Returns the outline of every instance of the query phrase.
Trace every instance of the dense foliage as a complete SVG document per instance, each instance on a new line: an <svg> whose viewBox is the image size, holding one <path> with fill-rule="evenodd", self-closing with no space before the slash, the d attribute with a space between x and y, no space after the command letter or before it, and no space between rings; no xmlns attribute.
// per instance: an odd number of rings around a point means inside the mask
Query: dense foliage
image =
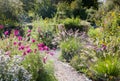
<svg viewBox="0 0 120 81"><path fill-rule="evenodd" d="M0 57L0 80L3 81L42 81L56 81L54 75L52 62L47 65L48 56L50 55L53 56L55 49L59 48L61 52L61 57L60 55L61 60L67 62L77 70L85 74L89 78L95 81L120 81L120 0L105 0L104 3L97 0L0 0ZM51 66L52 64L52 67L48 67Z"/></svg>

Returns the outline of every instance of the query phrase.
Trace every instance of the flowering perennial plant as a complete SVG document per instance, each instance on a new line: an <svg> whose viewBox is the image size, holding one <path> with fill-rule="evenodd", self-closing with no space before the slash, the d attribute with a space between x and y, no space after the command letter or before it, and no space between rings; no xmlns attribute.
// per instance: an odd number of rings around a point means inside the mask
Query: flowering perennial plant
<svg viewBox="0 0 120 81"><path fill-rule="evenodd" d="M0 51L0 81L30 81L32 77L31 78L31 74L27 71L28 70L24 68L21 64L21 63L23 59L21 56L17 55L13 56L15 57L10 57L10 56L5 54L1 49Z"/></svg>

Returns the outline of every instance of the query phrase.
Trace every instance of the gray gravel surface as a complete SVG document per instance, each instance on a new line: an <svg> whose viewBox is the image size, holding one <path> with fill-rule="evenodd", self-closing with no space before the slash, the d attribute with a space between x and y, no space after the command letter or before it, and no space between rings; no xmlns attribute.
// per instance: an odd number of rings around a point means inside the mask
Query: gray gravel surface
<svg viewBox="0 0 120 81"><path fill-rule="evenodd" d="M55 55L50 58L54 61L54 63L55 75L58 80L59 81L93 81L91 80L90 80L83 74L78 73L76 70L67 63L62 62L58 59L60 55L61 54L59 50L58 49L55 53Z"/></svg>

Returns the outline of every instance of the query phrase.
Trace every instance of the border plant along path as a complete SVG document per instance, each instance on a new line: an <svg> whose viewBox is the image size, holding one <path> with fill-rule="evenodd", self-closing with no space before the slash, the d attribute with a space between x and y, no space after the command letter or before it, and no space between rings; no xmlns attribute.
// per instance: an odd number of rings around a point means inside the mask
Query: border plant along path
<svg viewBox="0 0 120 81"><path fill-rule="evenodd" d="M60 52L59 50L56 50L55 55L49 58L52 59L54 61L54 65L55 75L58 80L59 81L92 81L90 80L86 77L84 76L86 75L80 74L76 71L74 70L76 69L74 69L67 63L62 62L59 60Z"/></svg>

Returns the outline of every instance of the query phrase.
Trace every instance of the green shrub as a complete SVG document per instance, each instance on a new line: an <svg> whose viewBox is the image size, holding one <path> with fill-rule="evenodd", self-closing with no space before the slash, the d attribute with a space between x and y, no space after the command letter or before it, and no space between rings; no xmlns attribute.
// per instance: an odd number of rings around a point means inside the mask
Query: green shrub
<svg viewBox="0 0 120 81"><path fill-rule="evenodd" d="M66 18L68 19L65 19L63 23L64 23L66 31L67 30L68 30L72 29L73 31L80 30L78 31L83 31L83 27L80 23L80 19L79 18L73 19L75 18L69 19L71 18Z"/></svg>
<svg viewBox="0 0 120 81"><path fill-rule="evenodd" d="M56 12L56 6L53 5L51 1L47 0L44 0L43 2L42 0L38 7L36 7L36 13L40 16L45 19L46 18L50 18L54 17L54 15Z"/></svg>
<svg viewBox="0 0 120 81"><path fill-rule="evenodd" d="M34 36L37 40L42 42L46 45L51 48L54 48L54 45L52 44L54 37L56 34L56 28L55 30L56 26L53 20L49 19L44 19L46 20L41 19L37 21L34 21L33 23L33 27L34 25L33 32L33 38Z"/></svg>
<svg viewBox="0 0 120 81"><path fill-rule="evenodd" d="M60 47L62 52L62 56L67 62L71 62L70 61L74 56L74 55L78 54L78 52L80 47L79 40L78 40L74 38L69 38L67 39L65 40L67 41L63 41L60 43Z"/></svg>
<svg viewBox="0 0 120 81"><path fill-rule="evenodd" d="M72 14L74 17L78 17L84 20L87 18L86 9L85 10L82 6L82 3L83 5L82 0L76 0L72 1L72 3L70 5Z"/></svg>
<svg viewBox="0 0 120 81"><path fill-rule="evenodd" d="M39 54L31 54L33 53L30 54L26 56L25 57L25 58L22 63L25 68L32 74L32 80L37 80L37 78L42 77L38 75L41 74L42 71L44 71L43 66L43 64L41 60L41 55Z"/></svg>
<svg viewBox="0 0 120 81"><path fill-rule="evenodd" d="M87 67L86 67L84 62L83 64L83 59L81 59L79 55L75 55L72 59L70 63L72 67L76 69L77 71L85 73L87 69Z"/></svg>
<svg viewBox="0 0 120 81"><path fill-rule="evenodd" d="M69 4L65 2L60 2L62 3L58 3L57 7L57 11L56 16L61 19L68 17L71 17L71 12L70 5Z"/></svg>
<svg viewBox="0 0 120 81"><path fill-rule="evenodd" d="M95 28L95 29L91 27L88 31L88 36L94 39L98 37L102 37L102 28Z"/></svg>
<svg viewBox="0 0 120 81"><path fill-rule="evenodd" d="M111 57L108 56L107 58L103 59L99 59L96 63L95 65L94 63L92 70L95 77L94 78L98 81L118 81L120 78L120 59L116 58L117 57L113 57L109 56Z"/></svg>
<svg viewBox="0 0 120 81"><path fill-rule="evenodd" d="M22 6L23 6L21 1L20 0L16 0L16 2L12 0L3 0L5 1L0 0L0 11L1 9L0 15L1 13L0 18L1 20L5 19L4 17L8 18L6 19L16 20L17 20L17 16L22 12Z"/></svg>

